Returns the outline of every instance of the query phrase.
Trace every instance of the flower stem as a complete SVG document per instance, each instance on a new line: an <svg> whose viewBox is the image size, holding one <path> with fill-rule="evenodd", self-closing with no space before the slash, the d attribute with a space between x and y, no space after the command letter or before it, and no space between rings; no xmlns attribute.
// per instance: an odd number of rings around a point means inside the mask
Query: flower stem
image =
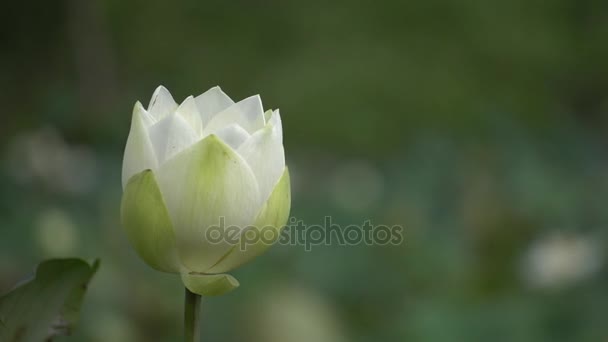
<svg viewBox="0 0 608 342"><path fill-rule="evenodd" d="M184 323L184 330L185 342L200 342L200 324L199 320L200 316L201 296L190 291L186 287L185 292L185 300Z"/></svg>

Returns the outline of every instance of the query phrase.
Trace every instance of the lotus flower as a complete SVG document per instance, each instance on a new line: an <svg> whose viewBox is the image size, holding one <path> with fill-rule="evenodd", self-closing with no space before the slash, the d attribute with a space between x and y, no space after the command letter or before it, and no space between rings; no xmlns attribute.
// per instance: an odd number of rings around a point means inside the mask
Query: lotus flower
<svg viewBox="0 0 608 342"><path fill-rule="evenodd" d="M121 207L121 219L129 240L140 257L150 266L161 271L181 274L182 281L190 291L203 295L220 295L238 286L236 279L226 273L251 260L266 250L271 243L260 240L245 246L223 239L211 241L207 233L213 227L237 227L237 240L243 240L246 229L273 229L275 242L288 217L290 208L290 187L289 174L285 164L281 119L278 110L264 112L260 97L256 95L236 103L219 88L215 87L196 97L189 96L178 106L167 89L161 86L156 89L146 110L138 101L134 108L130 131L125 150L122 173L123 195Z"/></svg>

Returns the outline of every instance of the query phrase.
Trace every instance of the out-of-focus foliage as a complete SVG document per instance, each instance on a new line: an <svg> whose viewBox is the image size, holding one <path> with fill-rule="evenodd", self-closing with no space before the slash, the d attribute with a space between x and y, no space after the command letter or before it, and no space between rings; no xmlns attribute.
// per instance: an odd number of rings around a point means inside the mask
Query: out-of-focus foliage
<svg viewBox="0 0 608 342"><path fill-rule="evenodd" d="M25 268L42 258L62 256L101 257L105 263L87 294L82 325L74 339L85 341L179 341L182 293L179 279L149 270L130 249L118 220L121 157L135 100L145 102L158 84L167 85L179 100L218 84L238 99L260 92L266 107L282 109L288 163L292 174L293 216L309 224L320 224L328 214L336 224L397 224L405 226L405 242L399 246L319 246L306 253L302 246L276 246L266 255L234 273L243 285L230 295L204 302L204 330L209 339L254 341L299 340L294 331L306 331L318 341L595 341L608 339L604 318L608 313L607 283L608 165L606 133L608 129L608 2L595 0L515 1L455 1L449 0L368 2L286 1L62 1L35 4L9 1L0 12L0 102L0 233L0 290L9 289Z"/></svg>
<svg viewBox="0 0 608 342"><path fill-rule="evenodd" d="M71 334L79 318L79 313L89 282L98 269L99 262L95 261L92 266L80 259L54 259L42 262L37 268L34 276L0 298L0 336L3 341L34 341L51 340L57 336L63 336Z"/></svg>

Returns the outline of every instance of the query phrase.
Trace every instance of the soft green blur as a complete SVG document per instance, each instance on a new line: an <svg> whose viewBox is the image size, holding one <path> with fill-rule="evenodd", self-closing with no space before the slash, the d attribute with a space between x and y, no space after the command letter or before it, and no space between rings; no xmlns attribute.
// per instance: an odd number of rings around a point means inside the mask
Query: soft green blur
<svg viewBox="0 0 608 342"><path fill-rule="evenodd" d="M399 246L317 246L307 253L302 246L275 246L266 254L233 273L242 286L231 294L203 301L203 335L209 341L287 342L292 341L603 341L608 339L608 252L608 2L595 0L513 1L304 1L103 1L4 2L0 17L0 293L8 290L43 258L66 256L101 259L101 266L88 291L80 325L70 341L180 341L183 291L178 277L153 271L137 257L119 223L121 159L136 99L146 104L156 86L164 84L178 101L218 85L236 100L259 92L266 108L281 108L287 157L292 179L292 216L310 224L322 224L326 215L340 225L371 223L404 226L405 241Z"/></svg>

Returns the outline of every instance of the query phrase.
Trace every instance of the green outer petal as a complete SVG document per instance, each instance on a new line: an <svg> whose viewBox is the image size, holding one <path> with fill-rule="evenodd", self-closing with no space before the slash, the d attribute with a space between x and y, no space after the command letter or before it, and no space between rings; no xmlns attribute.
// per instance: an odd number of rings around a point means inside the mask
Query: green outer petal
<svg viewBox="0 0 608 342"><path fill-rule="evenodd" d="M142 259L150 266L161 271L173 273L179 273L181 268L177 256L175 240L173 229L164 201L156 181L154 174L151 170L146 170L133 176L126 186L122 199L121 208L121 220L129 241Z"/></svg>
<svg viewBox="0 0 608 342"><path fill-rule="evenodd" d="M253 223L261 204L257 182L249 166L236 152L214 135L210 135L190 148L177 155L159 168L157 174L160 188L173 224L181 264L190 271L204 273L219 261L234 245L224 239L217 242L208 241L206 235L209 228L220 225L220 218L224 217L224 228L234 226L242 229Z"/></svg>
<svg viewBox="0 0 608 342"><path fill-rule="evenodd" d="M207 271L209 273L220 273L227 272L244 264L266 251L269 247L277 241L283 228L287 222L289 215L291 203L290 178L287 166L269 198L257 216L254 226L248 229L257 229L259 235L266 231L267 236L275 237L272 241L264 240L259 240L254 243L246 243L246 236L242 237L240 243L232 248L217 264ZM270 232L274 233L271 236ZM269 229L273 230L265 231Z"/></svg>
<svg viewBox="0 0 608 342"><path fill-rule="evenodd" d="M226 274L217 274L213 275L194 273L182 273L182 281L187 288L192 292L204 296L217 296L225 294L237 288L240 284L233 276Z"/></svg>

